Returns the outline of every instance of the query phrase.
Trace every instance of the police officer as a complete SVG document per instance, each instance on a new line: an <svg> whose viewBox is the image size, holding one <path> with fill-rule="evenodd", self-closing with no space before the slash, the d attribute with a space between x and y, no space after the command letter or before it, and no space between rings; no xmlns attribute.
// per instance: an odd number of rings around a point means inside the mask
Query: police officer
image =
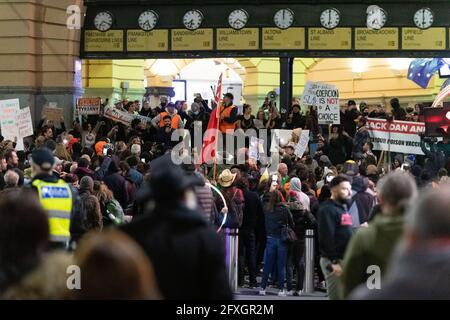
<svg viewBox="0 0 450 320"><path fill-rule="evenodd" d="M51 248L60 248L67 249L70 238L70 228L71 214L75 207L74 202L75 198L72 193L70 186L62 180L57 178L52 174L55 163L54 157L51 151L46 148L34 150L31 157L32 178L31 187L36 190L40 201L44 209L47 211L49 223L50 237Z"/></svg>

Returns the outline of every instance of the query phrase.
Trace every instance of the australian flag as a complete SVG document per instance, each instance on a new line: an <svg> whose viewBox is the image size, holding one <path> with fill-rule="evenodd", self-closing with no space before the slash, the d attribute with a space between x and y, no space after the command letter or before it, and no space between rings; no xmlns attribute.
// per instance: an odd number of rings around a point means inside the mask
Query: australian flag
<svg viewBox="0 0 450 320"><path fill-rule="evenodd" d="M434 75L436 71L438 71L445 63L444 59L440 58L421 58L419 59L414 59L410 64L408 72L408 79L414 82L424 89L428 86L429 82Z"/></svg>

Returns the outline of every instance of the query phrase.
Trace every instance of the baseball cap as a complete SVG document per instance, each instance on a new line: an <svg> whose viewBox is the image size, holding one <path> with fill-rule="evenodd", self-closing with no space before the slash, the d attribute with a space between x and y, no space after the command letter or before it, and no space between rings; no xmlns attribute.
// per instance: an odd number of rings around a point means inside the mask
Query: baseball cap
<svg viewBox="0 0 450 320"><path fill-rule="evenodd" d="M46 148L42 148L34 150L31 156L32 163L33 163L41 168L45 170L51 170L55 162L55 159L50 149Z"/></svg>

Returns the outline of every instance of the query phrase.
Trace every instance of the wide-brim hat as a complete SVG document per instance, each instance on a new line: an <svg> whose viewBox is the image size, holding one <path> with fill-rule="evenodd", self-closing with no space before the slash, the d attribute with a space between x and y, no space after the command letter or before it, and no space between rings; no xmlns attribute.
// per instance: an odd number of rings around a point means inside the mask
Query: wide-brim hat
<svg viewBox="0 0 450 320"><path fill-rule="evenodd" d="M230 187L233 183L235 179L237 174L233 174L229 169L226 169L219 175L218 182L222 187Z"/></svg>

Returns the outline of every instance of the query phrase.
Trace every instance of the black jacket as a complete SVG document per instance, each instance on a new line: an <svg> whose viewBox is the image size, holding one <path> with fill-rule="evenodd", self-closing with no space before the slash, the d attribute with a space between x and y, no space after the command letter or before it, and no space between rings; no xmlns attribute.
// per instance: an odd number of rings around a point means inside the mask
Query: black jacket
<svg viewBox="0 0 450 320"><path fill-rule="evenodd" d="M298 239L304 239L306 234L306 230L309 229L315 229L317 223L315 218L310 211L306 210L293 210L291 209L293 220L295 226L294 230Z"/></svg>
<svg viewBox="0 0 450 320"><path fill-rule="evenodd" d="M330 199L321 204L318 213L318 230L321 256L331 260L343 258L346 248L352 234L352 224L351 217L345 206Z"/></svg>
<svg viewBox="0 0 450 320"><path fill-rule="evenodd" d="M123 209L127 208L128 202L128 194L127 189L126 182L125 178L118 173L119 170L116 163L113 161L111 161L108 171L107 175L103 179L104 182L113 193L115 198L120 204Z"/></svg>
<svg viewBox="0 0 450 320"><path fill-rule="evenodd" d="M244 193L244 201L245 205L243 211L243 222L241 228L249 231L255 232L257 224L258 217L263 217L264 215L261 199L257 193L248 190L244 190L243 195Z"/></svg>
<svg viewBox="0 0 450 320"><path fill-rule="evenodd" d="M273 210L269 211L265 211L265 218L266 236L271 237L277 238L281 238L281 234L283 226L287 224L292 228L294 228L294 224L292 219L292 215L289 210L284 204L279 204L274 206Z"/></svg>
<svg viewBox="0 0 450 320"><path fill-rule="evenodd" d="M225 265L224 245L216 234L214 230L209 227L200 213L186 208L180 205L173 208L155 208L151 215L147 214L135 220L130 224L121 228L139 243L147 254L153 264L160 289L164 298L171 300L230 300L232 295L229 287Z"/></svg>

